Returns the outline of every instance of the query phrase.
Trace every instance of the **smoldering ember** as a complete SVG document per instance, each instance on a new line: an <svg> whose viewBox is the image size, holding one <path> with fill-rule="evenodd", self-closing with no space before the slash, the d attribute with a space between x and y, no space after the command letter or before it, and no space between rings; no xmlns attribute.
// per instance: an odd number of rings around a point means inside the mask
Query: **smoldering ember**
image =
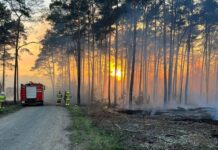
<svg viewBox="0 0 218 150"><path fill-rule="evenodd" d="M39 149L46 150L66 150L70 149L81 150L160 150L207 149L214 150L218 148L218 0L213 0L0 0L0 119L0 150L35 150Z"/></svg>

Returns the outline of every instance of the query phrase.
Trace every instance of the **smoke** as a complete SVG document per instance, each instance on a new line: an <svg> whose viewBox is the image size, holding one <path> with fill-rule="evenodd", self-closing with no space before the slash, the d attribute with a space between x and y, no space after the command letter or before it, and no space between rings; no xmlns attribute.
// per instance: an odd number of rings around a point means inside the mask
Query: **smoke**
<svg viewBox="0 0 218 150"><path fill-rule="evenodd" d="M214 109L214 113L213 111L212 116L213 120L214 120L218 121L218 103L216 103L213 107Z"/></svg>
<svg viewBox="0 0 218 150"><path fill-rule="evenodd" d="M216 108L215 111L213 118L213 119L218 121L218 108Z"/></svg>

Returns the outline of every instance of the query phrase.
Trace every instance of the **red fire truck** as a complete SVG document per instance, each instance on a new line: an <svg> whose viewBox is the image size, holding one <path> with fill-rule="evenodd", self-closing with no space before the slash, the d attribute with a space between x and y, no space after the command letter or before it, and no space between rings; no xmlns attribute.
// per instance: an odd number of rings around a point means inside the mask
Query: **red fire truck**
<svg viewBox="0 0 218 150"><path fill-rule="evenodd" d="M38 104L43 105L44 101L44 94L45 86L43 84L39 83L36 83L30 82L26 84L21 84L20 98L21 102L22 105L31 104Z"/></svg>

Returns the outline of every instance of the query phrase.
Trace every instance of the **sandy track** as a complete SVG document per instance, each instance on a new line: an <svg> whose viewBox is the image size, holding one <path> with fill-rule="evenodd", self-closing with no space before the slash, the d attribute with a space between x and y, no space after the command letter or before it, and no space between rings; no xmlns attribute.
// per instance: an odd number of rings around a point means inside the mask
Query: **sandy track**
<svg viewBox="0 0 218 150"><path fill-rule="evenodd" d="M66 129L69 127L70 121L67 111L64 107L48 106L34 106L30 107L26 107L15 113L6 116L0 119L0 150L58 150L65 150L69 149L69 133Z"/></svg>

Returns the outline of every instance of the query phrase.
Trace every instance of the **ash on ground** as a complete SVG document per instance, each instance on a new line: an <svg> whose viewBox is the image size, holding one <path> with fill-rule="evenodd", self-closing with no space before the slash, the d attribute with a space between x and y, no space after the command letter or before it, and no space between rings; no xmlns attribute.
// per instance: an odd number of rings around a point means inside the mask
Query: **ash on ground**
<svg viewBox="0 0 218 150"><path fill-rule="evenodd" d="M203 149L201 150L209 149L213 150L218 148L218 122L213 118L216 113L216 109L210 108L196 108L186 109L178 107L177 109L163 110L158 111L132 110L125 110L113 111L115 110L99 111L90 113L90 117L91 117L95 126L106 131L107 132L116 134L121 140L125 149L147 150L145 149L159 150L164 149L162 150L170 149L176 150L187 149Z"/></svg>

